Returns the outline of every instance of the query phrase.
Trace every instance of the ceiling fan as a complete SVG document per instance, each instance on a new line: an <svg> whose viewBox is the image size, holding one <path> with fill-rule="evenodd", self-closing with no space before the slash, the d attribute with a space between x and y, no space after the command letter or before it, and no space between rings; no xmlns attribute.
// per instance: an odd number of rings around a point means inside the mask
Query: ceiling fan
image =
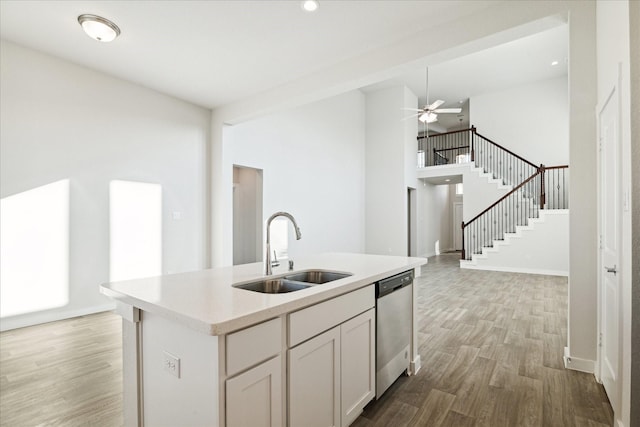
<svg viewBox="0 0 640 427"><path fill-rule="evenodd" d="M461 113L462 109L460 108L437 108L446 102L442 100L437 100L431 104L429 104L429 92L428 71L427 67L426 74L426 82L427 94L426 99L428 104L419 109L411 109L407 108L406 110L416 111L417 113L409 117L418 117L418 120L424 123L432 123L437 121L437 114L457 113Z"/></svg>

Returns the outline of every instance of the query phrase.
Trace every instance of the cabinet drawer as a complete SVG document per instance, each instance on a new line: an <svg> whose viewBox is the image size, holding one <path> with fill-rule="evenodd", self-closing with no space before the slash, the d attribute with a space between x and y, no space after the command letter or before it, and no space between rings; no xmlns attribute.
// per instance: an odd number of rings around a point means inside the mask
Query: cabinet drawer
<svg viewBox="0 0 640 427"><path fill-rule="evenodd" d="M374 284L312 306L290 314L289 317L289 327L288 346L292 347L337 325L375 306L375 295Z"/></svg>
<svg viewBox="0 0 640 427"><path fill-rule="evenodd" d="M227 376L230 376L280 353L282 346L282 322L281 318L276 318L242 330L227 335L226 340L226 366Z"/></svg>

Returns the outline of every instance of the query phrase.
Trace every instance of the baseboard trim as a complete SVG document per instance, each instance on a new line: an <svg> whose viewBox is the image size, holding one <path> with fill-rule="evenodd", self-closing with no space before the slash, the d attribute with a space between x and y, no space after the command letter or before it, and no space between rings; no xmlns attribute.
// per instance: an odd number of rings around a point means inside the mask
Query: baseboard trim
<svg viewBox="0 0 640 427"><path fill-rule="evenodd" d="M518 273L535 274L542 275L561 276L566 277L569 275L567 271L552 270L540 269L535 269L515 267L486 266L474 265L470 263L461 263L460 268L480 270L493 271L507 272Z"/></svg>
<svg viewBox="0 0 640 427"><path fill-rule="evenodd" d="M26 327L61 320L107 311L115 309L115 302L106 304L93 306L70 310L60 310L45 312L33 313L0 319L0 332Z"/></svg>
<svg viewBox="0 0 640 427"><path fill-rule="evenodd" d="M410 375L416 375L419 371L421 368L421 356L417 355L415 359L410 363L410 368L409 366L410 371Z"/></svg>
<svg viewBox="0 0 640 427"><path fill-rule="evenodd" d="M564 349L564 357L563 355L564 367L567 369L594 374L595 362L594 360L583 359L570 356L569 349L570 348L566 347Z"/></svg>

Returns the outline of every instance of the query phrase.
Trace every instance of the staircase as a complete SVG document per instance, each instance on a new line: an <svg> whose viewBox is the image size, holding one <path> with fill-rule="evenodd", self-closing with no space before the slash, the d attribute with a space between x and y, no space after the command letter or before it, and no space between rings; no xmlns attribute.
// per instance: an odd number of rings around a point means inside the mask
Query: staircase
<svg viewBox="0 0 640 427"><path fill-rule="evenodd" d="M563 230L568 230L568 169L567 165L547 167L543 165L538 166L483 136L474 128L426 137L419 138L419 147L424 153L426 167L456 162L463 159L470 159L473 164L481 173L512 189L470 220L462 223L462 256L461 267L478 268L493 253L504 250L512 243L541 223L540 218L546 218L549 211L556 211L567 218L563 220L554 219L554 223L566 222L567 226ZM542 268L555 275L556 269ZM558 230L556 225L552 229Z"/></svg>

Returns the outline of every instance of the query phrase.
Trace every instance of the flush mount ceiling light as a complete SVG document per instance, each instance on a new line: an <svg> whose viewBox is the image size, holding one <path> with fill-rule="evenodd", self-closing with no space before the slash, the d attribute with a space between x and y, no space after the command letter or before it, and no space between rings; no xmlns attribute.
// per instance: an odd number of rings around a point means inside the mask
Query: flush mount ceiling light
<svg viewBox="0 0 640 427"><path fill-rule="evenodd" d="M551 66L555 66L559 64L559 62L557 61L553 61L552 63L551 61Z"/></svg>
<svg viewBox="0 0 640 427"><path fill-rule="evenodd" d="M96 15L86 14L78 16L78 21L87 35L96 40L102 42L110 42L120 35L120 28L114 23L105 18Z"/></svg>
<svg viewBox="0 0 640 427"><path fill-rule="evenodd" d="M319 2L316 0L306 0L302 1L301 6L304 10L308 12L312 12L316 11L319 7Z"/></svg>

